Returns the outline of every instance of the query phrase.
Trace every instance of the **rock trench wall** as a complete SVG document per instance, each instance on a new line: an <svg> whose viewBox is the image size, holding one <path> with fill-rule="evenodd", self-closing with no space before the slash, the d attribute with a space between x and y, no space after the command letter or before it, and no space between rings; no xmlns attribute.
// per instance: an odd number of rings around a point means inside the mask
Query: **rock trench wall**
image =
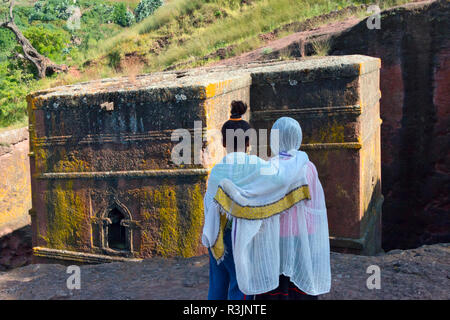
<svg viewBox="0 0 450 320"><path fill-rule="evenodd" d="M355 26L332 38L330 55L351 54L363 54L381 58L382 64L380 77L382 97L380 103L380 111L383 122L381 129L382 192L385 197L383 208L383 248L387 250L398 248L412 248L427 244L450 241L450 201L449 197L450 181L449 133L450 123L450 3L446 1L430 1L419 4L411 4L383 12L381 19L381 29L368 30L365 19Z"/></svg>
<svg viewBox="0 0 450 320"><path fill-rule="evenodd" d="M0 271L4 271L15 268L30 264L32 261L32 249L31 242L32 244L31 233L31 225L26 225L26 226L16 230L11 233L0 238Z"/></svg>
<svg viewBox="0 0 450 320"><path fill-rule="evenodd" d="M5 131L0 133L0 270L13 268L27 264L31 261L31 237L30 218L28 212L31 206L30 174L28 156L28 131L26 127L18 129Z"/></svg>
<svg viewBox="0 0 450 320"><path fill-rule="evenodd" d="M267 55L253 54L255 60L278 59L283 56L302 57L316 54L317 50L328 51L328 55L361 54L381 58L380 83L381 94L380 110L382 121L381 134L382 192L385 198L383 209L383 249L388 250L396 248L414 248L421 245L450 241L450 201L448 192L450 181L449 131L450 123L450 42L450 3L444 0L411 3L381 12L381 29L368 29L366 20L349 19L343 23L306 32L299 32L280 42L267 44L278 48Z"/></svg>

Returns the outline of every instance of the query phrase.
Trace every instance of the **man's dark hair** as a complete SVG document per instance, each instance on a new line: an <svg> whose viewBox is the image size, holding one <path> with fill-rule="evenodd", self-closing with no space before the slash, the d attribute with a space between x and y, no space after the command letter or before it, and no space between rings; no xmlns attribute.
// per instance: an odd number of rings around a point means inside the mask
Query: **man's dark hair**
<svg viewBox="0 0 450 320"><path fill-rule="evenodd" d="M239 129L243 130L245 132L251 128L250 124L246 121L241 118L243 114L247 111L247 104L242 101L231 101L231 115L229 120L225 122L221 129L223 141L223 146L227 148L226 133L227 129L233 130L233 132ZM238 151L238 140L236 136L234 136L234 145L233 143L234 152ZM245 148L247 148L249 144L249 137L245 135Z"/></svg>
<svg viewBox="0 0 450 320"><path fill-rule="evenodd" d="M235 101L235 100L231 102L231 118L236 117L236 118L240 118L247 110L247 104L242 101Z"/></svg>

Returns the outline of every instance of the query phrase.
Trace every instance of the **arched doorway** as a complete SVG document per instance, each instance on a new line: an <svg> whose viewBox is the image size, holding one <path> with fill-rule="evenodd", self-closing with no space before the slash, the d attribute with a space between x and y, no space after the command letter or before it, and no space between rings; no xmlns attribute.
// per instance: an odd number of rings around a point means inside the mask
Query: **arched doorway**
<svg viewBox="0 0 450 320"><path fill-rule="evenodd" d="M116 208L114 208L109 212L108 217L111 222L108 226L108 240L107 238L108 244L108 248L116 250L128 250L127 245L126 230L125 226L123 226L122 221L126 218L123 213Z"/></svg>
<svg viewBox="0 0 450 320"><path fill-rule="evenodd" d="M101 227L97 229L100 245L103 253L126 256L133 252L133 229L136 228L136 223L132 218L131 214L127 207L122 204L119 200L113 199L108 206L101 211L99 215L99 221L97 222Z"/></svg>

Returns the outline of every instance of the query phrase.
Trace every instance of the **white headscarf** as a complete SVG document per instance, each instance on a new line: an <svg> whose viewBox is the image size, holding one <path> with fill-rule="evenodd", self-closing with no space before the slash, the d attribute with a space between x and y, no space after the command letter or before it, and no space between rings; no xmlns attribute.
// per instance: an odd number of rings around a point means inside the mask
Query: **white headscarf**
<svg viewBox="0 0 450 320"><path fill-rule="evenodd" d="M301 128L299 124L295 119L288 117L280 117L272 126L270 143L272 154L276 155L280 152L284 152L295 151L299 150L302 140L302 132Z"/></svg>
<svg viewBox="0 0 450 320"><path fill-rule="evenodd" d="M265 293L278 287L279 275L284 273L301 290L308 294L315 295L329 292L331 280L330 272L328 228L324 194L314 166L308 159L306 153L297 150L301 143L301 128L297 121L291 118L284 117L277 120L272 128L271 139L271 147L273 152L277 150L274 129L278 129L281 153L267 162L255 156L251 156L241 153L228 154L222 162L214 167L211 173L205 198L205 225L202 239L204 245L212 249L215 256L219 261L223 255L221 240L226 215L233 220L232 235L233 254L238 284L241 291L249 295ZM272 175L261 174L261 168L272 170Z"/></svg>

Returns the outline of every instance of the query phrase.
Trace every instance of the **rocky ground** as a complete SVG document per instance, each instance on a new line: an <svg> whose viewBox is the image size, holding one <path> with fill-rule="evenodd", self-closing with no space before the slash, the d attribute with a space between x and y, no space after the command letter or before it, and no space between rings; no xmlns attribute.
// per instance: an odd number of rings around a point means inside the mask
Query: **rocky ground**
<svg viewBox="0 0 450 320"><path fill-rule="evenodd" d="M139 263L116 263L81 266L81 290L67 290L66 281L70 275L66 273L66 266L58 265L30 265L6 272L0 272L0 300L9 299L206 299L208 284L208 256L203 256L187 259L149 259ZM450 299L450 244L437 244L404 251L396 250L377 256L359 256L347 254L332 253L332 290L320 299ZM369 276L366 272L369 265L378 265L381 270L381 289L367 289L366 282Z"/></svg>

